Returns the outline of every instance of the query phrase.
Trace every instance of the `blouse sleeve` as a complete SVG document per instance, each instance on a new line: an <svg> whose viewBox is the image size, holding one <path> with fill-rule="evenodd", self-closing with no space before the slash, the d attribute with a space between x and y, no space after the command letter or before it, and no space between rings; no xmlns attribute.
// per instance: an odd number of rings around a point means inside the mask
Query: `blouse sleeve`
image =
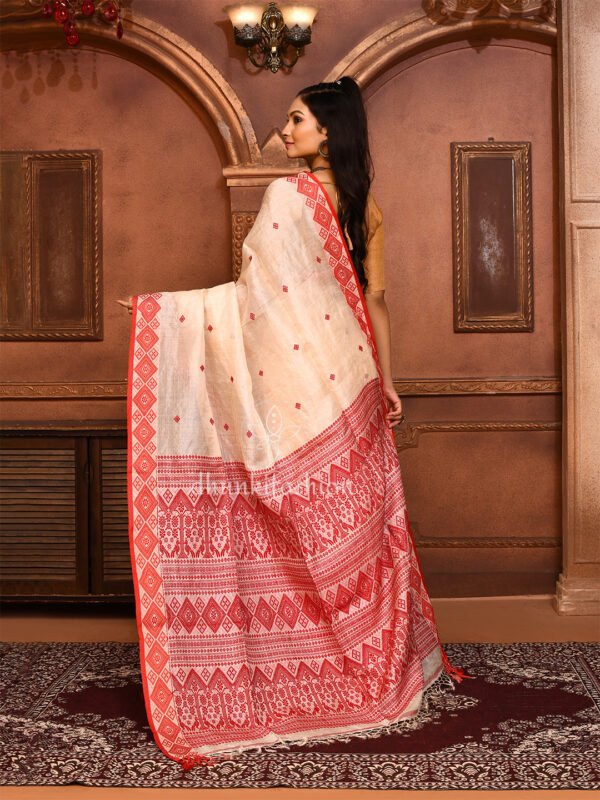
<svg viewBox="0 0 600 800"><path fill-rule="evenodd" d="M368 214L368 226L369 232L367 242L367 255L364 261L364 269L368 282L365 294L385 290L384 256L383 215L374 198L369 193Z"/></svg>

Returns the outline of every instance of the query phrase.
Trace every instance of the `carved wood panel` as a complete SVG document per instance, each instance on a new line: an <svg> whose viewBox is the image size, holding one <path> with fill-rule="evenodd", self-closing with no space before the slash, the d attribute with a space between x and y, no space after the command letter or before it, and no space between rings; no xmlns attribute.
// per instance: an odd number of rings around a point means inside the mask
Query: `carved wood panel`
<svg viewBox="0 0 600 800"><path fill-rule="evenodd" d="M3 266L0 276L0 340L97 340L102 338L101 313L101 232L100 153L72 151L40 152L20 151L0 153L0 179L2 195L2 221L3 234L0 246L0 256Z"/></svg>

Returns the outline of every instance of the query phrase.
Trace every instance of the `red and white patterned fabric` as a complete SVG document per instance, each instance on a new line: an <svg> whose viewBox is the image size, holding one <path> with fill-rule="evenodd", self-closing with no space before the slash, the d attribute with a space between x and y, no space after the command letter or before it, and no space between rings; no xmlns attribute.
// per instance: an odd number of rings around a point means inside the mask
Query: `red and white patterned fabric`
<svg viewBox="0 0 600 800"><path fill-rule="evenodd" d="M440 645L432 608L412 542L393 431L386 424L382 376L366 305L334 210L322 185L311 173L303 172L271 182L254 225L244 242L242 270L238 281L198 290L144 294L134 297L129 370L129 484L130 538L146 708L156 742L166 755L186 766L248 749L385 731L418 713L426 689L447 673L459 681L462 671L451 666Z"/></svg>

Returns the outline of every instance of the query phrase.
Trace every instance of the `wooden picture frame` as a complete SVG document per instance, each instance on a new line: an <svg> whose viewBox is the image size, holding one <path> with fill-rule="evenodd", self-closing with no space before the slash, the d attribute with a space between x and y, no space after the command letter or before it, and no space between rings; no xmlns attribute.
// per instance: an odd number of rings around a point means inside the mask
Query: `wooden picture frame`
<svg viewBox="0 0 600 800"><path fill-rule="evenodd" d="M534 330L533 303L532 231L531 206L531 144L527 142L451 142L453 209L453 254L454 332L530 332Z"/></svg>
<svg viewBox="0 0 600 800"><path fill-rule="evenodd" d="M0 341L77 341L102 339L102 241L101 150L78 151L59 150L54 151L4 151L0 153L0 191L3 201L0 217L4 234L0 243L0 259L4 267L0 275Z"/></svg>

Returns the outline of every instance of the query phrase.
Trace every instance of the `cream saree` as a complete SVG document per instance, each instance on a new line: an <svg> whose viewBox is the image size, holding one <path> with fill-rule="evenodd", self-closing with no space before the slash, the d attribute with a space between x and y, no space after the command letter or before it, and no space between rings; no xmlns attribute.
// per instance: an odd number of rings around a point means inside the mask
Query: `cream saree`
<svg viewBox="0 0 600 800"><path fill-rule="evenodd" d="M385 423L386 405L376 347L363 295L336 216L324 188L312 174L305 172L270 183L253 227L244 242L240 279L206 289L138 295L134 300L129 366L128 427L130 539L144 692L148 718L159 748L186 767L243 750L390 732L417 714L428 694L463 678L464 672L451 666L441 647L432 608L412 541L393 432Z"/></svg>

